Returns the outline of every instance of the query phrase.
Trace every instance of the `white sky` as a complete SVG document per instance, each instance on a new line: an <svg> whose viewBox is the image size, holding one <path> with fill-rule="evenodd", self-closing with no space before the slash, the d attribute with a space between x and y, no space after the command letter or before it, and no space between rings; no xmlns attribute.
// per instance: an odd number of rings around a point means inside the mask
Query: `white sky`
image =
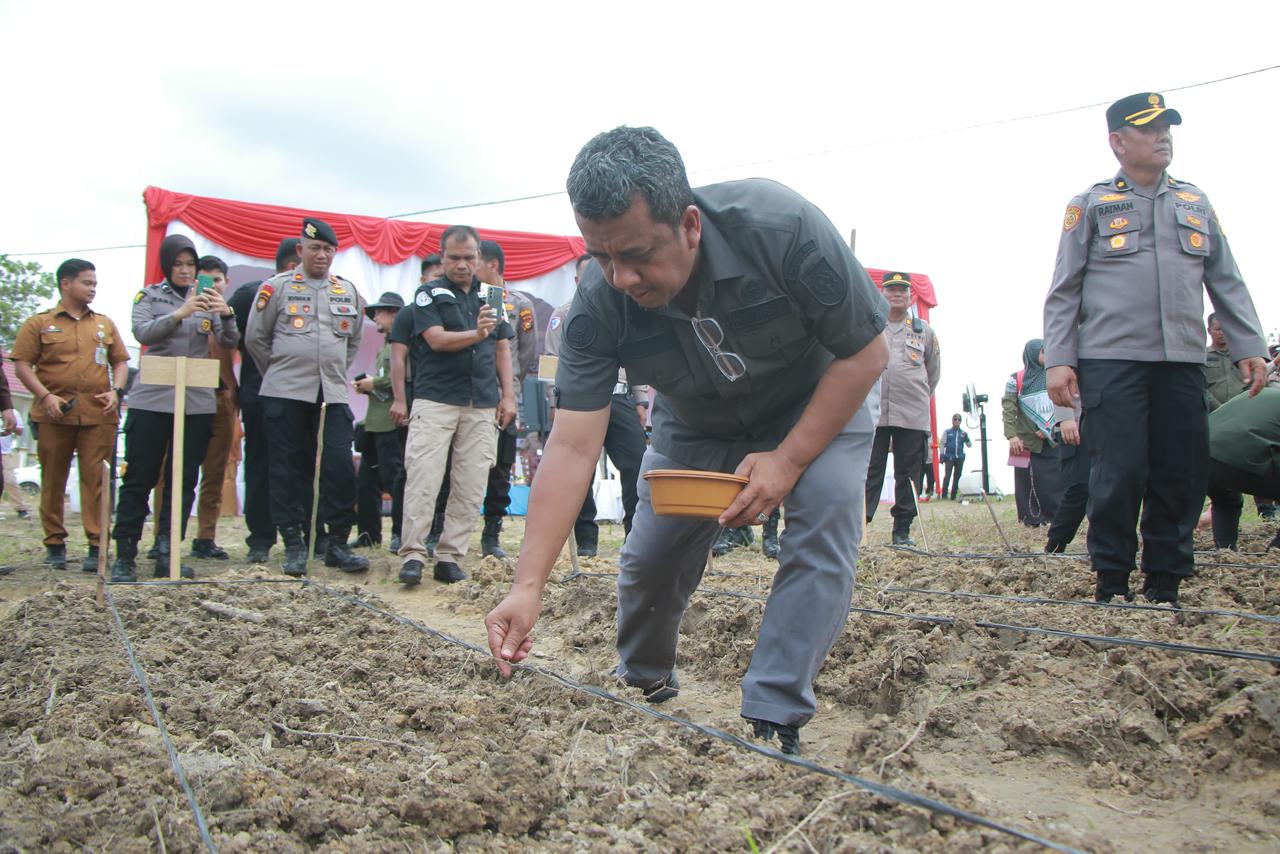
<svg viewBox="0 0 1280 854"><path fill-rule="evenodd" d="M621 123L654 125L681 149L695 185L758 175L785 182L820 205L843 233L857 228L857 253L864 265L928 273L941 301L932 318L944 350L938 421L944 428L968 380L997 400L1027 338L1037 337L1065 205L1073 195L1117 169L1105 141L1104 107L944 134L968 126L1110 101L1137 91L1162 90L1187 123L1176 129L1173 175L1204 187L1222 218L1267 333L1280 326L1278 215L1266 159L1280 138L1280 70L1183 91L1172 89L1280 64L1276 7L1258 3L902 3L871 10L862 4L772 3L327 4L43 3L0 1L0 78L5 81L7 117L0 157L0 253L61 252L29 257L50 270L71 254L95 261L101 281L97 306L125 326L145 266L141 249L88 252L88 248L145 242L145 185L198 194L380 216L560 190L573 155L591 135ZM495 228L575 233L567 200L561 196L419 217ZM1005 446L998 439L992 450L1003 484ZM988 427L999 438L999 407L994 406Z"/></svg>

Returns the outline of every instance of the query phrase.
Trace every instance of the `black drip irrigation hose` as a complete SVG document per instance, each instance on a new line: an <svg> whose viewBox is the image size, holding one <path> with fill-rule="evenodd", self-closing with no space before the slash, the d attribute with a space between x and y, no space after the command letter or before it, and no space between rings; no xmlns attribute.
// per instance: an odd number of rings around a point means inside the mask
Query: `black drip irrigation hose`
<svg viewBox="0 0 1280 854"><path fill-rule="evenodd" d="M840 780L888 800L945 815L1068 854L1084 854L1080 850L995 821L928 797L852 775L753 742L711 726L696 723L687 719L661 712L645 704L640 704L597 687L581 683L544 668L527 664L512 664L513 669L522 670L547 678L569 689L585 693L643 714L725 742L768 758ZM357 596L335 590L321 583L308 580L306 584L327 594L451 644L479 654L487 658L491 655L488 650L447 634L417 621L378 607Z"/></svg>
<svg viewBox="0 0 1280 854"><path fill-rule="evenodd" d="M212 839L203 814L198 804L194 793L187 779L166 727L157 708L145 674L138 661L132 644L118 611L109 585L105 591L106 601L110 608L118 632L126 650L133 673L141 688L147 705L159 731L174 772L192 810L201 839L212 854L217 854L218 850Z"/></svg>
<svg viewBox="0 0 1280 854"><path fill-rule="evenodd" d="M304 583L301 578L255 578L247 579L238 578L234 579L163 579L128 582L120 582L106 581L107 586L128 587L171 586L210 585L265 584L291 584L300 585Z"/></svg>
<svg viewBox="0 0 1280 854"><path fill-rule="evenodd" d="M1085 552L1049 553L1041 552L1011 552L989 553L961 552L933 552L915 547L900 545L885 546L890 550L928 557L967 560L973 559L992 560L1015 559L1064 559L1085 560L1089 555ZM1269 571L1280 571L1280 564L1260 564L1207 561L1196 561L1195 565L1203 567L1250 569L1257 569ZM1216 552L1196 552L1197 555L1206 554L1216 554ZM1243 553L1260 556L1266 553Z"/></svg>
<svg viewBox="0 0 1280 854"><path fill-rule="evenodd" d="M1095 635L1042 627L1026 626L985 621L974 621L973 625L984 628L1075 639L1102 644L1157 649L1171 652L1204 655L1251 660L1280 665L1280 656L1243 650L1206 647L1145 639L1133 639L1114 636ZM947 616L910 614L880 609L851 607L850 611L873 616L882 616L946 626L954 625L961 620ZM768 598L759 594L734 591L707 589L698 591L710 595L744 599L763 602ZM609 573L585 573L579 572L566 577L561 584L579 577L617 577ZM1176 613L1174 609L1166 608L1169 614Z"/></svg>

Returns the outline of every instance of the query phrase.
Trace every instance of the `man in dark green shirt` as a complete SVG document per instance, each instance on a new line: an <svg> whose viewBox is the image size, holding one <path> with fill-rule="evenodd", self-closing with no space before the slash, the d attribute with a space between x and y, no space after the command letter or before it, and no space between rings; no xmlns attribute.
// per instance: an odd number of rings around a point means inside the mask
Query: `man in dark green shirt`
<svg viewBox="0 0 1280 854"><path fill-rule="evenodd" d="M1215 544L1218 548L1235 549L1237 545L1239 520L1243 504L1242 493L1267 498L1280 497L1280 388L1266 387L1255 397L1237 395L1209 415L1210 458L1208 496L1212 503L1212 522ZM1280 547L1280 533L1270 544Z"/></svg>

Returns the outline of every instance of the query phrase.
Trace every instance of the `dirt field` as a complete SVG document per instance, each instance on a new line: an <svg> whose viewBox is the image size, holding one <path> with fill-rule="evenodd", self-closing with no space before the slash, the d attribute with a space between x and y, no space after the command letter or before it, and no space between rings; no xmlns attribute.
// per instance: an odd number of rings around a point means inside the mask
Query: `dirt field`
<svg viewBox="0 0 1280 854"><path fill-rule="evenodd" d="M1034 850L1008 835L863 793L850 783L788 765L526 671L504 684L484 657L317 589L283 584L113 587L116 605L215 844L221 851L590 850L893 851ZM1280 842L1280 680L1272 663L1022 633L977 623L1029 626L1277 655L1280 651L1280 570L1280 558L1207 553L1202 560L1243 565L1205 568L1184 590L1184 607L1268 615L1270 622L1234 616L1000 601L888 590L904 587L1056 599L1090 599L1091 577L1080 559L931 558L886 549L887 520L877 519L860 563L855 607L954 618L950 626L855 611L817 683L820 713L802 732L803 757L820 765L924 795L1068 846L1091 851L1275 851ZM41 569L38 526L0 520L0 561L15 568L0 580L0 851L201 850L201 838L108 610L96 609L89 577ZM684 621L679 668L683 692L660 711L744 737L737 687L752 650L772 565L753 550L717 561ZM580 576L550 586L532 664L637 701L612 681L615 531ZM499 560L470 561L471 581L401 590L391 554L376 551L367 579L318 570L316 579L473 644L483 644L482 614L503 594L510 570ZM984 507L926 506L926 530L936 550L996 553L1004 548ZM264 571L233 562L195 561L200 578L248 578ZM1007 502L996 507L1016 548L1035 549L1039 535L1009 523ZM1258 522L1246 528L1242 550L1259 552L1272 533ZM244 555L236 525L219 537L235 556ZM251 618L218 616L200 603L237 607ZM512 551L521 536L516 522L503 535Z"/></svg>

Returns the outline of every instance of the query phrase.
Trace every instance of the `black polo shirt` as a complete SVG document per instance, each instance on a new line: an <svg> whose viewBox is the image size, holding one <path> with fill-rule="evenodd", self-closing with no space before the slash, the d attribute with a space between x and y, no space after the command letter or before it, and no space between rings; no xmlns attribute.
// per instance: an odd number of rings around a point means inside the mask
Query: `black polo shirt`
<svg viewBox="0 0 1280 854"><path fill-rule="evenodd" d="M463 332L476 329L478 315L483 302L480 296L480 283L474 279L469 291L464 291L445 278L428 283L419 287L410 306L401 311L393 324L390 340L394 343L408 344L413 377L413 398L433 401L451 405L488 408L497 406L500 396L496 365L496 344L499 339L514 339L514 330L504 317L487 338L455 352L432 351L422 334L433 325L450 332Z"/></svg>
<svg viewBox="0 0 1280 854"><path fill-rule="evenodd" d="M262 379L262 375L256 364L245 348L245 334L248 318L251 311L257 291L262 282L261 280L242 284L226 302L233 311L240 338L237 347L241 355L240 364L238 400L242 403L258 403Z"/></svg>

